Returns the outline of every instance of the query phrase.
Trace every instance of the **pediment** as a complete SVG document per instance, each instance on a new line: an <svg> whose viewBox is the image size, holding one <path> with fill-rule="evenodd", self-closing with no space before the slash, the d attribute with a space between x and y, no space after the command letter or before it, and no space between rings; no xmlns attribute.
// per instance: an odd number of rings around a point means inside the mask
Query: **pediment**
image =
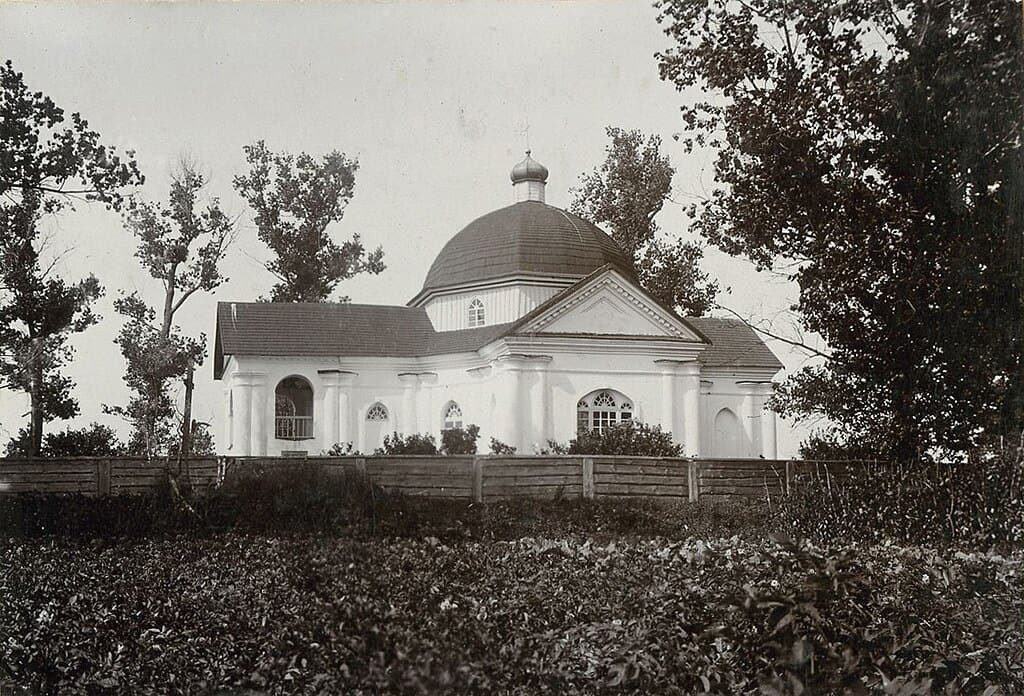
<svg viewBox="0 0 1024 696"><path fill-rule="evenodd" d="M703 338L672 313L663 308L643 291L613 269L607 269L604 273L583 281L556 298L554 302L517 327L516 333L532 333L641 336L679 339L702 342Z"/></svg>

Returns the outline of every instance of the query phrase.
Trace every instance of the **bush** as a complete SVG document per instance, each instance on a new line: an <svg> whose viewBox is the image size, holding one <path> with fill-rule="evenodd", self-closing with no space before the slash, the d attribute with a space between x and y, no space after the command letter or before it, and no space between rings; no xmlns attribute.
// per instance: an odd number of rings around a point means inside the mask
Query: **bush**
<svg viewBox="0 0 1024 696"><path fill-rule="evenodd" d="M515 455L517 451L516 447L507 444L491 436L490 441L490 450L492 454L497 455L508 456Z"/></svg>
<svg viewBox="0 0 1024 696"><path fill-rule="evenodd" d="M374 451L374 455L437 455L438 451L435 438L428 434L413 434L405 436L396 432L385 436L382 447L378 448Z"/></svg>
<svg viewBox="0 0 1024 696"><path fill-rule="evenodd" d="M121 443L113 429L93 421L87 428L71 429L45 434L38 455L44 457L101 456L117 456L125 454L125 446ZM27 428L21 428L17 437L8 442L5 456L12 457L26 456L28 452L29 434Z"/></svg>
<svg viewBox="0 0 1024 696"><path fill-rule="evenodd" d="M348 442L344 443L334 443L329 449L322 451L322 455L334 457L347 456L357 456L361 453L354 449L354 446L352 442Z"/></svg>
<svg viewBox="0 0 1024 696"><path fill-rule="evenodd" d="M631 420L600 432L589 430L579 434L577 438L570 441L567 454L594 454L663 457L678 457L681 453L681 447L673 442L671 433L663 432L658 425L653 426Z"/></svg>
<svg viewBox="0 0 1024 696"><path fill-rule="evenodd" d="M212 529L240 529L263 532L302 531L342 529L373 518L376 497L383 497L383 491L376 490L366 475L352 468L330 467L315 461L281 461L270 464L250 464L228 471L223 484L197 503L206 524Z"/></svg>
<svg viewBox="0 0 1024 696"><path fill-rule="evenodd" d="M441 452L446 455L476 454L477 450L476 442L479 437L479 426L471 424L463 428L456 428L446 429L442 431L442 445Z"/></svg>
<svg viewBox="0 0 1024 696"><path fill-rule="evenodd" d="M931 545L954 545L988 548L1004 544L1020 546L1024 540L1024 450L1017 448L985 448L958 464L926 462L856 466L839 475L830 473L831 466L819 465L820 472L804 480L797 480L796 491L781 501L780 512L782 520L796 535L809 537L820 542L877 542L882 540Z"/></svg>

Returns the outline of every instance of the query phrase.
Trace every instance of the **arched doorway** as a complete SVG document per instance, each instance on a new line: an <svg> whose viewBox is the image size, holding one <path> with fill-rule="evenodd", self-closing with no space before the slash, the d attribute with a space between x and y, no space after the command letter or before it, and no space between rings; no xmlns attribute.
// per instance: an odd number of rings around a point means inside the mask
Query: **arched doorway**
<svg viewBox="0 0 1024 696"><path fill-rule="evenodd" d="M313 391L310 382L301 376L292 376L282 379L277 385L275 391L275 438L285 440L304 440L313 438Z"/></svg>
<svg viewBox="0 0 1024 696"><path fill-rule="evenodd" d="M743 456L742 439L742 434L739 420L733 411L728 408L723 408L715 415L712 448L712 456L718 458L738 458Z"/></svg>
<svg viewBox="0 0 1024 696"><path fill-rule="evenodd" d="M577 408L577 435L587 431L602 433L609 428L628 421L632 420L634 411L632 400L618 391L606 389L591 392L578 401Z"/></svg>

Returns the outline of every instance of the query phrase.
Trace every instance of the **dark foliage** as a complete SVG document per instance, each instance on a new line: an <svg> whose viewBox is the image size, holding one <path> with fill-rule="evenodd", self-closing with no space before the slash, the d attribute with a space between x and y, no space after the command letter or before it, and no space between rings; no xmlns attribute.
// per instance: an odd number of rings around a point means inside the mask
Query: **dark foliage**
<svg viewBox="0 0 1024 696"><path fill-rule="evenodd" d="M98 456L116 456L125 454L125 448L113 430L107 426L94 422L87 427L79 429L70 429L45 435L39 456L46 457ZM18 433L18 437L10 441L6 449L6 457L23 457L28 455L29 432L23 427Z"/></svg>
<svg viewBox="0 0 1024 696"><path fill-rule="evenodd" d="M515 455L517 451L517 448L511 445L505 443L491 436L490 441L490 450L492 454L508 456Z"/></svg>
<svg viewBox="0 0 1024 696"><path fill-rule="evenodd" d="M885 464L854 467L844 474L839 467L822 464L814 468L812 476L797 481L795 493L781 501L781 520L797 534L827 543L892 541L904 543L988 549L995 546L1024 544L1024 450L1018 447L980 449L965 462L953 464L928 462Z"/></svg>
<svg viewBox="0 0 1024 696"><path fill-rule="evenodd" d="M446 455L477 454L477 441L479 437L479 426L471 424L463 428L458 428L446 429L442 431L442 442L441 453Z"/></svg>
<svg viewBox="0 0 1024 696"><path fill-rule="evenodd" d="M396 432L389 435L385 435L382 447L376 449L373 454L382 455L437 455L438 451L435 438L429 434L413 434L406 436Z"/></svg>
<svg viewBox="0 0 1024 696"><path fill-rule="evenodd" d="M1020 694L1024 643L1019 624L1024 605L1019 556L945 555L914 548L881 547L856 554L788 542L717 540L522 538L500 543L437 537L380 541L308 535L248 536L229 534L203 539L173 538L91 543L0 541L0 678L41 692L448 693L593 693L611 689L628 694L859 693Z"/></svg>
<svg viewBox="0 0 1024 696"><path fill-rule="evenodd" d="M798 319L804 331L821 335L830 349L787 380L774 405L784 415L796 418L825 416L836 425L835 436L857 448L871 448L879 458L911 460L924 456L960 455L976 445L981 432L1018 432L1024 422L1024 363L1021 359L1024 297L1024 148L1019 135L1024 118L1024 35L1021 31L1021 3L1016 0L787 1L658 0L660 19L673 45L657 58L662 77L696 99L684 105L685 144L715 158L715 188L690 211L702 236L728 253L745 256L762 268L771 268L799 285Z"/></svg>
<svg viewBox="0 0 1024 696"><path fill-rule="evenodd" d="M576 439L570 440L567 454L595 454L664 457L679 457L681 452L681 447L672 441L671 433L663 432L660 425L651 426L647 424L631 420L600 432L589 430L578 435Z"/></svg>

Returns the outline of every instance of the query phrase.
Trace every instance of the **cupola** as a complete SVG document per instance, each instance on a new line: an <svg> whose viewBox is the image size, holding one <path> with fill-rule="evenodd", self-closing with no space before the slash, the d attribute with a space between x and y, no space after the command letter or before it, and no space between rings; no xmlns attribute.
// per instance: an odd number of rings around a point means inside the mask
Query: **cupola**
<svg viewBox="0 0 1024 696"><path fill-rule="evenodd" d="M516 202L530 201L545 202L545 186L548 176L548 169L531 157L531 151L527 149L525 159L514 166L511 172L511 178Z"/></svg>

